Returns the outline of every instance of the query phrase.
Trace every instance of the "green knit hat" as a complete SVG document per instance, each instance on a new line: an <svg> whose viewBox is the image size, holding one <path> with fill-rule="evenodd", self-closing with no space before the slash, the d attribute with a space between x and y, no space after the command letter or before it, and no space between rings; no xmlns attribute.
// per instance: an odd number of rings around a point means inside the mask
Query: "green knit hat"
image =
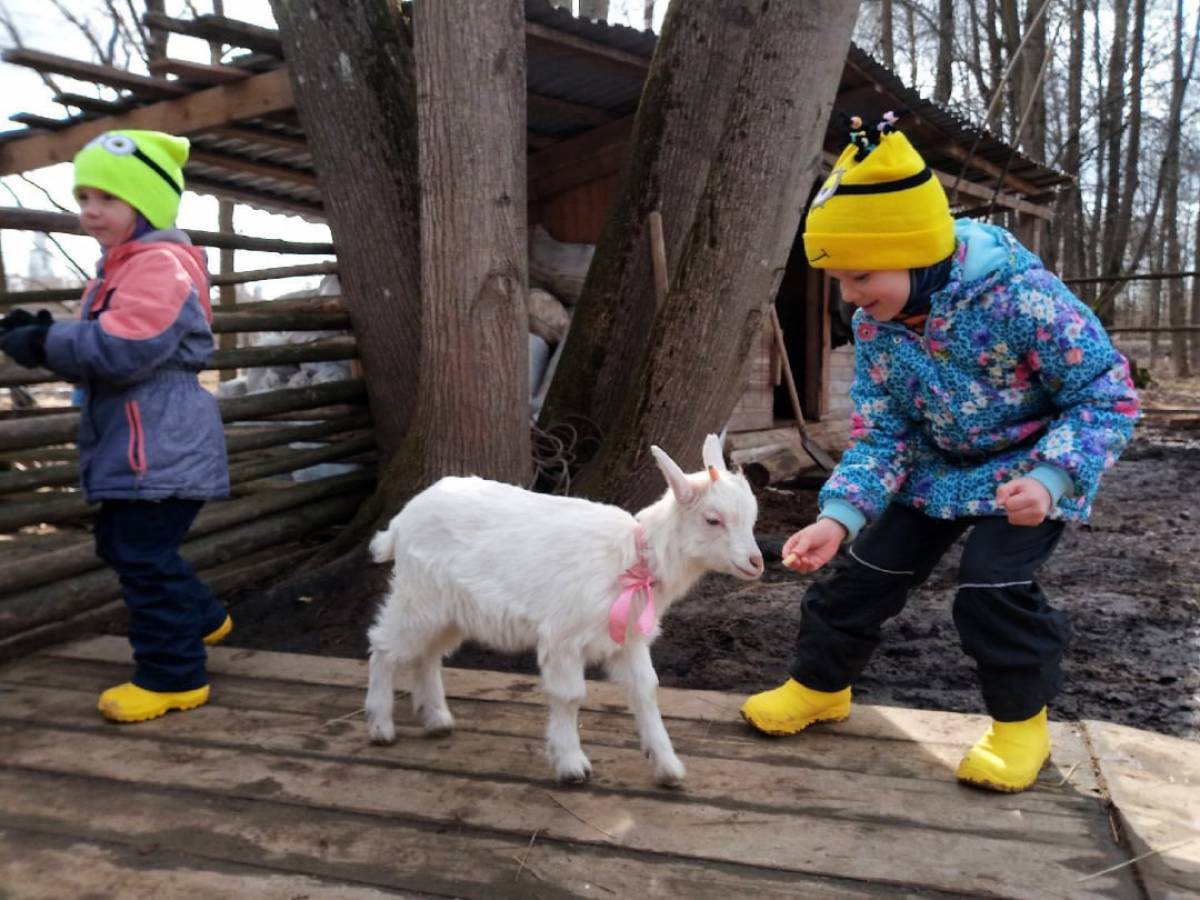
<svg viewBox="0 0 1200 900"><path fill-rule="evenodd" d="M126 202L139 212L157 229L169 228L175 221L184 184L182 168L188 158L189 142L186 138L155 131L139 130L109 131L93 139L74 158L74 187L90 187L102 190Z"/></svg>

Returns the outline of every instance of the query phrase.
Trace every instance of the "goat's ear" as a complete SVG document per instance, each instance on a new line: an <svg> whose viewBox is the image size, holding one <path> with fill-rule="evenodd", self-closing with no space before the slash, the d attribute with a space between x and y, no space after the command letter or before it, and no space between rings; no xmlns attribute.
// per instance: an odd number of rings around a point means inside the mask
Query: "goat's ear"
<svg viewBox="0 0 1200 900"><path fill-rule="evenodd" d="M714 468L718 473L727 471L723 455L721 439L716 434L708 434L705 439L702 450L702 457L704 465L711 473Z"/></svg>
<svg viewBox="0 0 1200 900"><path fill-rule="evenodd" d="M656 446L651 446L650 451L675 497L677 502L683 506L689 506L696 500L698 492L696 488L676 463L662 450Z"/></svg>

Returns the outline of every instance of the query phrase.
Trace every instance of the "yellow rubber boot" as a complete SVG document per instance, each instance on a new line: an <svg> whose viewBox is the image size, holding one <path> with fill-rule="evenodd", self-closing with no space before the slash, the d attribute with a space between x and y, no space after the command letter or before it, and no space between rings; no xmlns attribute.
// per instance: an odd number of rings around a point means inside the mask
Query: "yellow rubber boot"
<svg viewBox="0 0 1200 900"><path fill-rule="evenodd" d="M233 624L231 616L227 615L221 625L203 637L203 643L208 646L212 646L219 643L233 631Z"/></svg>
<svg viewBox="0 0 1200 900"><path fill-rule="evenodd" d="M1050 756L1050 743L1046 707L1034 716L1019 722L993 722L984 736L968 752L959 765L956 775L958 780L971 785L1001 792L1019 792L1031 787Z"/></svg>
<svg viewBox="0 0 1200 900"><path fill-rule="evenodd" d="M822 692L805 687L793 679L789 680L779 688L753 695L745 701L741 709L741 714L753 727L764 733L774 735L789 735L797 733L813 724L821 722L840 722L847 718L850 712L851 692L850 687L834 692Z"/></svg>
<svg viewBox="0 0 1200 900"><path fill-rule="evenodd" d="M98 709L103 716L112 721L126 723L139 722L157 718L172 710L190 710L205 704L209 698L209 686L181 692L157 692L147 690L128 682L105 690L99 697Z"/></svg>

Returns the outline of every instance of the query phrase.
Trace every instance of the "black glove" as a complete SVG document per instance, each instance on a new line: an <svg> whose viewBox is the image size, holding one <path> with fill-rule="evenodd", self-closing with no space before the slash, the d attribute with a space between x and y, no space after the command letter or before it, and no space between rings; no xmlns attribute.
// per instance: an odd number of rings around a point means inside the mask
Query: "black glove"
<svg viewBox="0 0 1200 900"><path fill-rule="evenodd" d="M45 341L50 324L36 324L17 327L0 336L0 349L20 365L31 368L41 366L45 361Z"/></svg>
<svg viewBox="0 0 1200 900"><path fill-rule="evenodd" d="M17 328L32 325L50 325L53 321L52 315L47 310L39 310L36 315L26 310L17 308L0 319L0 336Z"/></svg>

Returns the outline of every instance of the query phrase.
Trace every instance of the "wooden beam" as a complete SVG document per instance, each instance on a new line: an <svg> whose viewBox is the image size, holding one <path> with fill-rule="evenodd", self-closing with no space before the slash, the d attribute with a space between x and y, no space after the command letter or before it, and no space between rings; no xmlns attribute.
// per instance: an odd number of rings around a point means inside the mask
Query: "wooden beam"
<svg viewBox="0 0 1200 900"><path fill-rule="evenodd" d="M299 215L310 221L324 221L323 207L318 204L299 199L238 186L233 184L194 175L188 178L188 188L196 192L222 197L269 210Z"/></svg>
<svg viewBox="0 0 1200 900"><path fill-rule="evenodd" d="M309 150L306 141L303 137L298 137L277 132L240 126L222 126L206 130L203 135L213 135L218 138L262 145L291 152L308 154Z"/></svg>
<svg viewBox="0 0 1200 900"><path fill-rule="evenodd" d="M536 115L593 125L601 125L613 121L618 117L602 109L535 93L527 92L527 111L529 115Z"/></svg>
<svg viewBox="0 0 1200 900"><path fill-rule="evenodd" d="M295 242L277 239L188 229L183 229L195 245L223 248L301 254L335 254L333 244L318 242ZM0 208L0 229L6 228L72 234L83 234L77 216L71 214L19 208Z"/></svg>
<svg viewBox="0 0 1200 900"><path fill-rule="evenodd" d="M1055 215L1052 209L1026 201L1010 193L1000 192L994 199L995 206L1026 213L1049 221L1054 219ZM984 200L993 201L994 188L963 180L957 183L957 196L948 197L951 205L958 204L962 195ZM946 190L949 196L957 177L933 168L933 173ZM987 207L977 207L960 211L956 215L968 217L981 214ZM826 151L822 154L827 172L836 161L837 156Z"/></svg>
<svg viewBox="0 0 1200 900"><path fill-rule="evenodd" d="M308 410L333 404L366 402L366 384L361 378L330 382L298 388L284 388L267 392L217 400L223 422L238 421L262 418L277 413L291 413L298 410ZM0 446L5 450L15 450L70 443L76 440L79 427L80 411L73 411L0 422Z"/></svg>
<svg viewBox="0 0 1200 900"><path fill-rule="evenodd" d="M154 75L161 77L172 75L184 82L208 86L239 81L254 74L249 70L230 65L215 65L170 58L149 61L148 68Z"/></svg>
<svg viewBox="0 0 1200 900"><path fill-rule="evenodd" d="M338 264L336 260L309 264L253 270L223 274L210 274L210 285L237 284L290 277L335 274L338 270Z"/></svg>
<svg viewBox="0 0 1200 900"><path fill-rule="evenodd" d="M42 73L62 75L79 80L102 84L121 90L128 90L136 94L157 99L182 96L188 92L182 86L172 84L164 80L136 74L112 67L85 62L54 54L22 48L11 48L0 53L0 59L8 63L29 68Z"/></svg>
<svg viewBox="0 0 1200 900"><path fill-rule="evenodd" d="M627 149L634 122L632 115L555 144L531 156L528 161L527 180L528 201L532 203L619 169Z"/></svg>
<svg viewBox="0 0 1200 900"><path fill-rule="evenodd" d="M115 129L145 129L187 134L293 107L294 101L286 67L229 84L213 87L176 99L162 101L133 109L121 114L79 123L56 134L35 136L10 141L0 145L0 175L15 174L70 160L81 147L98 134Z"/></svg>
<svg viewBox="0 0 1200 900"><path fill-rule="evenodd" d="M57 132L92 116L74 116L64 119L60 119L27 112L19 112L8 116L9 120L26 126L32 129L38 129L50 132Z"/></svg>
<svg viewBox="0 0 1200 900"><path fill-rule="evenodd" d="M279 59L283 58L282 44L277 30L254 25L250 23L215 15L201 15L191 19L180 19L157 13L145 13L142 18L143 24L152 29L194 37L213 43L227 44L271 55Z"/></svg>
<svg viewBox="0 0 1200 900"><path fill-rule="evenodd" d="M582 56L589 62L619 73L640 82L644 80L649 69L650 59L535 23L527 22L525 28L527 47L563 51L569 51L568 55Z"/></svg>
<svg viewBox="0 0 1200 900"><path fill-rule="evenodd" d="M1001 167L977 155L971 155L968 167L976 169L998 179L1003 176L1002 184L1028 196L1035 196L1045 191L1031 183L1010 173L1005 174ZM936 148L936 152L940 152L961 162L966 161L968 157L968 151L957 144L948 143Z"/></svg>
<svg viewBox="0 0 1200 900"><path fill-rule="evenodd" d="M224 170L233 173L266 178L314 189L319 189L318 177L312 172L272 163L262 162L222 152L197 149L193 149L189 156L188 166L194 163Z"/></svg>
<svg viewBox="0 0 1200 900"><path fill-rule="evenodd" d="M112 115L127 111L138 104L130 98L113 101L70 92L57 93L53 98L53 102L62 105L75 107L85 112L103 115Z"/></svg>

